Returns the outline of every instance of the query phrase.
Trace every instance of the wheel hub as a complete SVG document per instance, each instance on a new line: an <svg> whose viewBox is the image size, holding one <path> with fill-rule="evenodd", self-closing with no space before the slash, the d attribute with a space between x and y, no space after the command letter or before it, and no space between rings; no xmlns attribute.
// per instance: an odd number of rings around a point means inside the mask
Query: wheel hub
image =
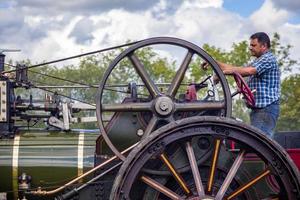
<svg viewBox="0 0 300 200"><path fill-rule="evenodd" d="M163 116L167 116L171 114L174 108L174 105L172 99L166 96L162 96L164 97L158 97L155 103L155 110L159 115Z"/></svg>

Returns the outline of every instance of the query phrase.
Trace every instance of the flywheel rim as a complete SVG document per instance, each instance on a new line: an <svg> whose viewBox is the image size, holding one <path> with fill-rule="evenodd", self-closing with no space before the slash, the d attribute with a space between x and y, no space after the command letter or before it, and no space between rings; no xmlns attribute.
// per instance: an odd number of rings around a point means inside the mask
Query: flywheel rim
<svg viewBox="0 0 300 200"><path fill-rule="evenodd" d="M125 158L111 141L106 132L104 124L103 126L102 112L105 112L101 101L106 82L111 73L118 63L125 57L130 57L138 49L147 46L155 45L160 44L164 44L176 46L181 47L188 50L188 53L196 54L205 60L210 63L213 69L219 77L223 92L224 92L224 102L222 103L225 107L225 116L230 118L232 109L231 99L231 95L229 87L225 76L215 60L207 53L202 49L196 45L187 41L181 39L170 37L157 37L153 38L150 38L142 41L130 47L123 52L112 61L109 66L101 80L98 90L96 101L96 113L97 117L98 125L102 134L103 138L107 144L114 153L116 155L124 162ZM152 88L151 84L149 84L152 92L158 96L162 95L159 92ZM155 123L154 120L150 120L148 125L149 127ZM153 132L146 129L145 132ZM171 94L174 91L170 91ZM134 56L132 59L135 60ZM151 106L149 103L149 107Z"/></svg>

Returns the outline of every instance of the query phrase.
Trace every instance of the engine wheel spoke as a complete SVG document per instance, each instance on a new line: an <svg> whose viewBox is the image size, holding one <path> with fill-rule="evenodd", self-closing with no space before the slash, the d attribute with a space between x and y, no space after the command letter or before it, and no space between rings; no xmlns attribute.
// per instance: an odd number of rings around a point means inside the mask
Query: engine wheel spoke
<svg viewBox="0 0 300 200"><path fill-rule="evenodd" d="M254 199L269 200L282 199L291 200L298 199L300 192L299 172L282 148L277 144L263 136L260 131L248 125L232 119L212 116L193 117L173 122L157 130L143 140L130 154L124 162L120 169L111 192L111 200L127 197L132 200L149 199L162 199L213 200ZM149 177L158 183L156 189L142 182L141 176ZM230 144L222 141L235 141L240 150L230 151ZM202 182L204 189L200 190ZM150 182L153 186L155 182Z"/></svg>
<svg viewBox="0 0 300 200"><path fill-rule="evenodd" d="M184 198L180 196L172 191L161 184L154 180L149 177L145 176L141 176L141 178L140 179L145 183L154 189L162 193L167 196L173 200L180 200Z"/></svg>
<svg viewBox="0 0 300 200"><path fill-rule="evenodd" d="M145 84L145 85L152 97L155 97L160 93L157 87L154 83L145 69L145 68L138 58L139 57L135 56L133 53L128 56L130 60L134 66L137 72Z"/></svg>
<svg viewBox="0 0 300 200"><path fill-rule="evenodd" d="M210 193L212 192L212 188L214 179L217 166L217 163L220 150L221 143L221 139L216 139L215 142L214 150L211 164L209 176L207 188L207 192Z"/></svg>
<svg viewBox="0 0 300 200"><path fill-rule="evenodd" d="M175 107L176 111L197 111L212 110L216 110L225 109L225 103L223 102L196 102L192 103L175 103Z"/></svg>
<svg viewBox="0 0 300 200"><path fill-rule="evenodd" d="M187 142L186 145L186 150L188 157L192 172L196 187L198 195L201 199L204 198L205 194L204 188L202 183L201 178L198 167L194 152L193 148L190 142Z"/></svg>
<svg viewBox="0 0 300 200"><path fill-rule="evenodd" d="M265 170L254 178L252 179L247 183L241 186L236 190L233 192L227 197L224 199L228 200L232 199L239 195L243 192L248 189L252 186L254 185L263 178L270 174L271 172L271 170L267 168L266 170Z"/></svg>
<svg viewBox="0 0 300 200"><path fill-rule="evenodd" d="M242 163L245 153L245 151L241 151L238 156L235 160L222 185L217 194L215 198L217 200L222 200L231 182L235 176L239 168Z"/></svg>
<svg viewBox="0 0 300 200"><path fill-rule="evenodd" d="M115 112L134 112L151 111L151 107L152 103L151 102L143 103L138 103L134 102L136 103L117 104L102 104L102 110L108 112L106 111Z"/></svg>
<svg viewBox="0 0 300 200"><path fill-rule="evenodd" d="M167 92L167 95L169 95L173 97L175 96L180 85L183 79L187 69L189 65L194 54L194 53L189 50L184 59L172 82Z"/></svg>
<svg viewBox="0 0 300 200"><path fill-rule="evenodd" d="M165 154L163 153L159 155L161 156L160 157L163 162L167 167L170 171L180 186L187 195L190 195L191 193L190 189L187 186L187 185L182 177L177 171L173 165L169 160Z"/></svg>
<svg viewBox="0 0 300 200"><path fill-rule="evenodd" d="M157 124L158 120L158 118L154 115L153 115L146 128L144 133L143 137L146 137L153 131Z"/></svg>
<svg viewBox="0 0 300 200"><path fill-rule="evenodd" d="M280 200L280 198L276 196L272 196L268 197L261 200Z"/></svg>

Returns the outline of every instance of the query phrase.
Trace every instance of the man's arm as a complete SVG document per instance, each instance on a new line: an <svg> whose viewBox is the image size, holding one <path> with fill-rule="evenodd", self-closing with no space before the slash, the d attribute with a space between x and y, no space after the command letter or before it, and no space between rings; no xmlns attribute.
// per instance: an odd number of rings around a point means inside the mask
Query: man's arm
<svg viewBox="0 0 300 200"><path fill-rule="evenodd" d="M229 64L224 63L217 61L218 64L224 73L225 74L229 74L227 75L234 73L232 72L236 72L242 75L243 76L248 76L253 75L257 73L256 68L251 66L244 67L240 67Z"/></svg>

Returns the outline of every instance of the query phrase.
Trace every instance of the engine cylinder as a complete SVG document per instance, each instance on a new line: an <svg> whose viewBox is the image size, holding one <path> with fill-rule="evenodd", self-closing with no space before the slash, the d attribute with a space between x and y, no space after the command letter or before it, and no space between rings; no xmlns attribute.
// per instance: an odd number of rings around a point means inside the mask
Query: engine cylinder
<svg viewBox="0 0 300 200"><path fill-rule="evenodd" d="M0 194L7 196L7 199L18 199L19 191L20 190L19 183L20 178L23 173L31 177L30 183L31 189L35 189L39 187L53 189L62 185L69 181L73 178L79 176L94 166L95 140L99 135L99 131L85 131L60 132L56 131L29 131L31 132L22 131L12 139L0 139Z"/></svg>

